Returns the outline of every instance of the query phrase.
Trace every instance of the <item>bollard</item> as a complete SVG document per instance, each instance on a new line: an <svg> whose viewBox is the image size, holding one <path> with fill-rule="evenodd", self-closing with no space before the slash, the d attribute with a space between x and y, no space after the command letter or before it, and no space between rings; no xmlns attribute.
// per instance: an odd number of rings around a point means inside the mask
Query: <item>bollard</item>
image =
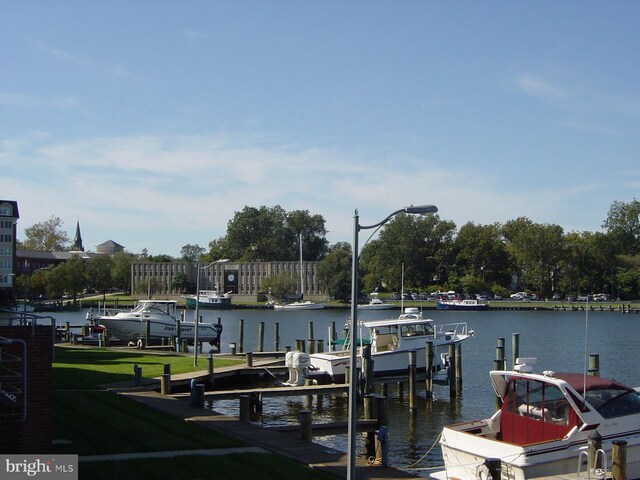
<svg viewBox="0 0 640 480"><path fill-rule="evenodd" d="M196 408L204 408L205 386L204 384L196 384L194 389L193 400L192 406Z"/></svg>
<svg viewBox="0 0 640 480"><path fill-rule="evenodd" d="M239 418L240 422L245 423L249 423L250 419L250 395L239 395L240 408L239 413Z"/></svg>
<svg viewBox="0 0 640 480"><path fill-rule="evenodd" d="M253 367L253 354L252 352L248 352L245 354L246 358L246 363L247 367Z"/></svg>
<svg viewBox="0 0 640 480"><path fill-rule="evenodd" d="M230 355L232 356L236 356L236 343L231 343L230 345L229 343Z"/></svg>
<svg viewBox="0 0 640 480"><path fill-rule="evenodd" d="M612 472L613 480L626 480L627 476L626 469L626 456L627 442L622 440L614 440L612 443Z"/></svg>
<svg viewBox="0 0 640 480"><path fill-rule="evenodd" d="M142 368L135 364L133 368L134 370L134 384L135 386L139 386L141 385L142 373Z"/></svg>
<svg viewBox="0 0 640 480"><path fill-rule="evenodd" d="M161 377L161 395L169 395L171 392L171 375L166 373L163 373Z"/></svg>
<svg viewBox="0 0 640 480"><path fill-rule="evenodd" d="M312 433L312 412L308 410L302 410L298 412L298 419L300 423L301 431L300 439L304 441L312 441L313 436Z"/></svg>

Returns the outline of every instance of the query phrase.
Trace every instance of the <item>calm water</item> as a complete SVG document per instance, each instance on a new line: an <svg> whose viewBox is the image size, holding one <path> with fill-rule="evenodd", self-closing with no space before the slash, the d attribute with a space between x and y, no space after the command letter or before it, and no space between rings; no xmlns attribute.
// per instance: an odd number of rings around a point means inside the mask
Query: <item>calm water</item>
<svg viewBox="0 0 640 480"><path fill-rule="evenodd" d="M448 387L437 387L433 402L426 401L422 390L417 416L409 414L407 395L399 396L395 386L389 386L390 462L397 467L406 466L422 458L435 441L443 425L489 416L494 412L495 400L487 372L493 367L498 337L505 337L507 359L511 359L511 339L513 333L520 333L520 357L538 357L537 370L584 371L585 336L587 332L586 352L599 354L601 374L634 386L640 385L640 371L637 366L636 354L640 341L640 316L609 312L553 312L462 312L428 311L424 315L439 323L467 322L476 335L463 344L463 391L459 398L450 400ZM238 342L239 319L244 319L244 351L257 351L259 322L265 322L264 350L273 350L275 322L279 324L280 348L295 344L295 339L306 339L311 321L315 338L327 339L329 325L334 321L339 336L349 311L278 312L270 310L233 310L229 311L201 311L205 322L214 322L221 316L223 327L222 351L229 351L229 343ZM266 398L260 424L277 425L296 423L296 413L302 409L312 409L315 422L346 420L348 401L342 396ZM440 451L437 446L419 465L419 475L428 476L431 467L443 465ZM347 435L320 437L317 441L337 450L346 451ZM214 410L231 415L238 415L238 406L236 401L217 401ZM359 320L398 316L399 310L373 312L358 312ZM58 322L79 322L85 312L54 314Z"/></svg>

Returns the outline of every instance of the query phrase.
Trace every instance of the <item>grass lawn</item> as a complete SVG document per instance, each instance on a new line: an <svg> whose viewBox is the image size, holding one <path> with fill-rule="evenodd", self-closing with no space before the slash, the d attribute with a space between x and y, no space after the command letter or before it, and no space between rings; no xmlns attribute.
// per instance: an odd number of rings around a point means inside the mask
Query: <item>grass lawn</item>
<svg viewBox="0 0 640 480"><path fill-rule="evenodd" d="M172 374L206 369L205 357L200 368L193 369L193 356L143 353L136 351L109 349L56 347L56 360L53 365L54 405L54 439L64 441L55 446L54 453L88 455L194 449L239 447L244 445L236 440L224 437L216 432L182 420L101 388L103 384L133 379L133 365L142 366L144 378L162 375L165 363L171 364ZM82 462L79 467L79 479L170 479L175 480L259 478L269 480L299 479L328 480L334 477L271 454L235 454L213 457L204 456L103 462ZM215 359L215 367L243 361Z"/></svg>

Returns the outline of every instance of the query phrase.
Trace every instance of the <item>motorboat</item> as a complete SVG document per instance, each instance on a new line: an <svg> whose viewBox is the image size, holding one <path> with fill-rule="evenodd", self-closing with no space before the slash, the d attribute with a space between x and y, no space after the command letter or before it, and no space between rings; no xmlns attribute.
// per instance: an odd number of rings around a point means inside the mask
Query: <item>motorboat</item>
<svg viewBox="0 0 640 480"><path fill-rule="evenodd" d="M103 315L92 315L90 319L97 325L104 326L109 334L113 335L119 339L125 341L139 342L147 336L147 324L148 326L148 337L154 339L177 337L177 326L179 325L179 337L183 340L194 342L195 326L194 322L181 321L176 315L176 300L140 300L136 306L130 311L111 312L105 311ZM198 323L198 341L217 345L222 331L222 324Z"/></svg>
<svg viewBox="0 0 640 480"><path fill-rule="evenodd" d="M490 371L490 378L496 393L502 401L501 407L490 418L451 425L443 429L439 439L446 469L430 475L437 479L477 480L486 474L486 460L500 462L501 478L505 480L521 480L575 473L589 457L584 457L589 437L597 432L601 437L605 460L611 466L611 450L613 441L626 441L627 478L640 478L640 391L612 380L578 373L533 372L534 359L518 359L514 371Z"/></svg>
<svg viewBox="0 0 640 480"><path fill-rule="evenodd" d="M320 310L325 308L325 303L320 303L308 301L302 301L300 302L294 302L282 305L278 304L274 304L273 308L277 310Z"/></svg>
<svg viewBox="0 0 640 480"><path fill-rule="evenodd" d="M490 304L481 302L476 299L465 299L461 300L436 300L436 309L441 310L475 311L482 310L488 310Z"/></svg>
<svg viewBox="0 0 640 480"><path fill-rule="evenodd" d="M435 356L441 358L441 362L446 362L448 347L468 339L474 335L473 330L469 330L466 323L455 323L439 325L434 324L432 319L423 318L421 311L415 307L408 307L398 318L383 320L362 321L361 326L369 334L366 341L364 332L358 335L362 340L356 340L362 344L366 342L371 344L371 357L374 363L374 376L381 376L406 373L408 364L408 351L416 351L416 366L418 371L426 369L426 342L433 342ZM341 350L331 352L310 354L310 363L309 372L310 376L327 375L334 383L344 378L346 366L350 365L350 337ZM447 366L443 364L435 367L439 369ZM358 357L360 362L361 351Z"/></svg>
<svg viewBox="0 0 640 480"><path fill-rule="evenodd" d="M378 292L371 292L370 295L370 300L368 304L362 304L357 306L358 309L363 310L380 310L393 309L394 305L384 302L379 296Z"/></svg>
<svg viewBox="0 0 640 480"><path fill-rule="evenodd" d="M213 290L200 290L198 295L188 295L184 296L187 309L196 309L196 302L199 303L198 308L213 309L226 309L232 307L232 297L230 293L223 293L218 289Z"/></svg>

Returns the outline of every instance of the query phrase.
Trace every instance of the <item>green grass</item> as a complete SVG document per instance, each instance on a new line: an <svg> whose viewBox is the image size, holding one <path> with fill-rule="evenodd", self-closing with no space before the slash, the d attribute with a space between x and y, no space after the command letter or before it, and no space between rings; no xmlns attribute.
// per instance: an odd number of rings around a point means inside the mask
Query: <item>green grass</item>
<svg viewBox="0 0 640 480"><path fill-rule="evenodd" d="M156 354L114 349L99 349L56 347L56 360L53 365L54 403L54 439L65 441L56 443L53 453L87 455L240 447L244 446L241 442L225 437L214 431L178 418L102 388L103 384L133 379L133 364L141 365L145 378L162 375L166 363L171 364L172 374L205 369L206 363L204 357L199 368L193 368L193 357L174 354ZM236 479L259 478L267 480L309 479L314 480L329 480L335 477L271 454L234 454L219 456L198 456L120 461L82 462L79 466L79 479L174 479L186 480L209 479ZM215 367L243 362L216 358Z"/></svg>

